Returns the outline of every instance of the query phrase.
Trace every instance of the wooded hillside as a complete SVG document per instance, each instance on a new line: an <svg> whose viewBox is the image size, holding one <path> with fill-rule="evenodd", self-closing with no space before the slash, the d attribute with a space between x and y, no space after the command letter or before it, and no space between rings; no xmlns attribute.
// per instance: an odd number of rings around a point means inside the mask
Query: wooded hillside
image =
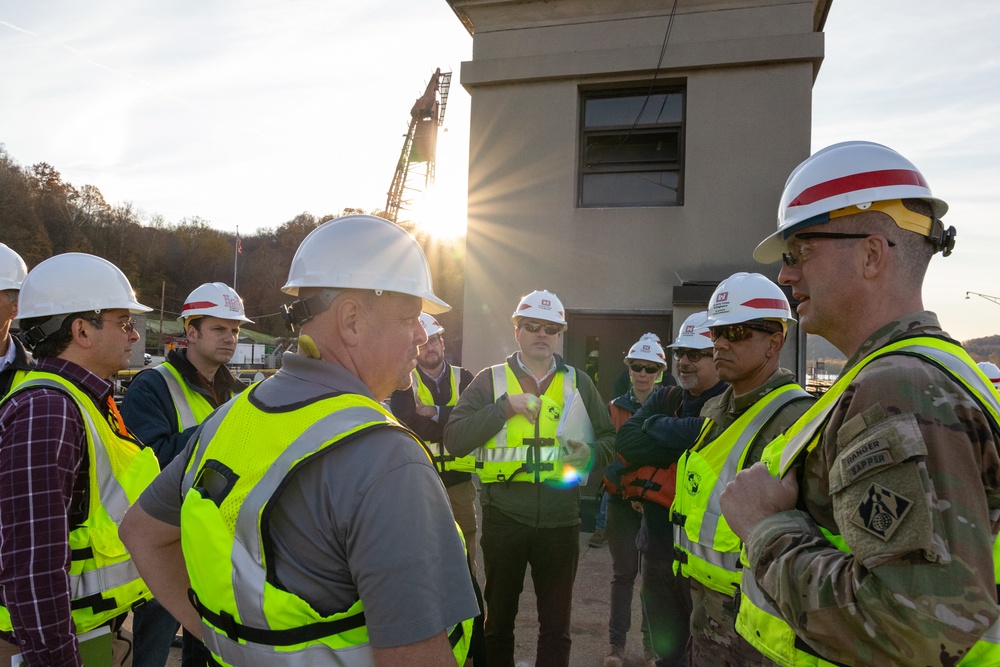
<svg viewBox="0 0 1000 667"><path fill-rule="evenodd" d="M140 211L129 202L109 205L96 185L77 186L64 181L56 167L43 162L27 167L20 167L0 143L0 240L19 253L30 267L53 255L71 251L92 253L115 263L128 277L142 303L159 310L163 289L165 318L177 315L187 294L201 283L217 281L232 285L237 242L235 234L214 229L209 221L194 217L168 223L160 214ZM312 215L306 211L287 221L242 236L236 289L244 301L247 315L257 323L251 328L274 335L288 334L277 312L280 305L288 300L279 290L286 280L291 260L301 240L322 222L347 214L366 212L359 209L345 209L338 214ZM456 309L442 318L452 324L452 331L460 333L463 271L462 246L437 247L430 238L416 235L430 258L437 293Z"/></svg>

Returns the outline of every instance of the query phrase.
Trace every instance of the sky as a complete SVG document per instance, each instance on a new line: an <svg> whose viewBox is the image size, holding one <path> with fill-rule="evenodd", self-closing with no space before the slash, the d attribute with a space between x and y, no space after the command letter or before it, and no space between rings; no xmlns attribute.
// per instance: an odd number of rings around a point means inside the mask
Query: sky
<svg viewBox="0 0 1000 667"><path fill-rule="evenodd" d="M469 96L459 84L461 62L471 60L472 40L445 0L368 0L359 4L324 0L182 0L154 3L125 0L0 0L0 142L20 165L49 162L73 185L96 184L110 204L130 202L150 219L157 213L170 223L197 216L217 228L244 233L277 226L303 212L321 215L349 208L383 208L414 100L422 93L435 68L455 72L438 151L436 184L426 213L454 230L462 225L467 183ZM1000 333L1000 306L966 291L999 296L1000 234L992 214L1000 210L1000 54L994 38L1000 28L1000 3L977 0L834 0L825 28L826 56L814 86L813 151L840 140L863 139L887 144L913 161L950 209L945 221L958 229L957 247L950 258L935 257L925 283L925 305L938 313L947 331L961 340Z"/></svg>

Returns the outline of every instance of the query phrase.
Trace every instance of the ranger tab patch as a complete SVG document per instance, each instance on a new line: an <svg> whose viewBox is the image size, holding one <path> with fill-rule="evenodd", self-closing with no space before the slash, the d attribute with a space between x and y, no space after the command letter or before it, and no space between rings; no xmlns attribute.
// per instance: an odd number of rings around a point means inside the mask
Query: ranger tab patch
<svg viewBox="0 0 1000 667"><path fill-rule="evenodd" d="M890 539L912 507L912 501L873 482L858 506L852 519L853 523L886 542Z"/></svg>

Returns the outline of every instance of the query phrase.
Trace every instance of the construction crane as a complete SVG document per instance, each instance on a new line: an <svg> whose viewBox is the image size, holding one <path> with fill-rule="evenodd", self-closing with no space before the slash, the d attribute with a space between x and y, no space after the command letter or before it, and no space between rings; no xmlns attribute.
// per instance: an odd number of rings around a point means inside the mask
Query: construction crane
<svg viewBox="0 0 1000 667"><path fill-rule="evenodd" d="M437 133L444 120L452 72L443 72L438 67L432 76L423 95L418 98L411 109L409 125L387 198L384 217L405 227L413 225L408 221L398 221L400 210L409 208L412 201L412 194L426 188L434 182L435 170Z"/></svg>
<svg viewBox="0 0 1000 667"><path fill-rule="evenodd" d="M972 295L978 296L994 303L995 304L1000 305L1000 297L993 296L980 293L967 291L965 299L969 299L971 294Z"/></svg>

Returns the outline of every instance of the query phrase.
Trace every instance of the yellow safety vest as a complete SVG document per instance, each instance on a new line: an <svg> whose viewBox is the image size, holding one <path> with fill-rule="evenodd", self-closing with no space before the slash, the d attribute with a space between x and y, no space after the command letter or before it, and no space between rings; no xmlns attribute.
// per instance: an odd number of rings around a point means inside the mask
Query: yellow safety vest
<svg viewBox="0 0 1000 667"><path fill-rule="evenodd" d="M476 471L483 483L506 482L542 482L552 480L563 482L563 467L560 448L556 435L564 405L568 403L576 388L575 368L567 367L566 372L556 371L547 389L541 396L541 406L536 424L532 424L522 415L518 414L507 420L499 432L476 451ZM491 367L495 401L504 394L514 395L523 393L516 376L507 363Z"/></svg>
<svg viewBox="0 0 1000 667"><path fill-rule="evenodd" d="M178 432L181 432L204 421L215 408L206 397L192 389L177 369L167 361L155 367L151 370L160 374L165 381L168 391L177 413Z"/></svg>
<svg viewBox="0 0 1000 667"><path fill-rule="evenodd" d="M434 464L439 472L451 471L473 473L476 469L476 457L472 455L457 457L449 453L441 442L425 442L431 451ZM429 387L424 382L420 373L415 368L412 372L411 388L417 405L436 406ZM460 392L459 384L462 368L454 366L449 366L449 379L451 386L451 398L444 406L452 406L456 405Z"/></svg>
<svg viewBox="0 0 1000 667"><path fill-rule="evenodd" d="M719 498L726 485L743 467L751 445L759 433L782 407L795 400L809 397L808 393L793 382L777 388L761 398L749 408L719 436L705 444L701 441L682 455L678 462L676 489L671 515L674 525L675 565L684 576L696 579L707 587L731 596L740 582L739 558L741 545L739 537L730 529L720 507Z"/></svg>
<svg viewBox="0 0 1000 667"><path fill-rule="evenodd" d="M69 577L72 618L78 635L95 629L152 597L137 571L129 553L118 536L118 528L127 510L160 471L152 450L141 448L137 442L118 433L88 395L71 381L57 374L40 371L30 371L18 375L4 401L16 393L32 388L44 387L64 392L75 402L85 425L89 476L87 517L81 524L71 528L68 538L71 554ZM0 629L13 632L11 618L6 607L0 607Z"/></svg>
<svg viewBox="0 0 1000 667"><path fill-rule="evenodd" d="M768 445L762 458L775 476L783 476L801 456L812 450L819 444L823 429L843 393L858 374L871 361L888 354L904 354L925 359L947 373L976 399L992 423L995 435L1000 438L1000 403L989 381L961 347L944 339L928 336L919 336L894 342L871 353L848 371L791 427L781 436ZM737 602L739 607L736 628L740 635L771 660L786 667L807 667L836 665L819 657L802 641L797 642L795 633L763 595L752 572L745 567ZM959 664L964 665L1000 664L1000 621L988 631ZM839 549L845 552L850 551L842 537L822 529L825 536ZM997 549L994 545L995 562Z"/></svg>
<svg viewBox="0 0 1000 667"><path fill-rule="evenodd" d="M301 464L366 430L376 428L395 428L410 434L378 402L356 394L343 394L318 400L288 412L265 412L249 401L249 390L220 408L214 417L208 420L190 457L182 484L181 541L191 585L190 599L202 618L204 642L219 664L254 667L334 665L368 667L374 663L360 599L344 612L323 617L304 599L271 583L267 576L271 555L264 539L270 502ZM448 630L457 664L464 664L473 625L472 618Z"/></svg>

